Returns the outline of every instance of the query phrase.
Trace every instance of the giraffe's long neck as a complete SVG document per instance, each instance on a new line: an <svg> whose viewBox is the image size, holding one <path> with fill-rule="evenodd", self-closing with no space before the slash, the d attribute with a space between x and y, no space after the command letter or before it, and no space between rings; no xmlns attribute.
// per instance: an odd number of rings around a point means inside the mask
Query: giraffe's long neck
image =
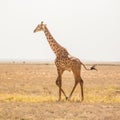
<svg viewBox="0 0 120 120"><path fill-rule="evenodd" d="M68 55L68 54L67 50L58 43L53 37L46 26L45 25L45 29L44 32L50 46L53 51L56 55L57 56L59 56L64 53L64 54Z"/></svg>

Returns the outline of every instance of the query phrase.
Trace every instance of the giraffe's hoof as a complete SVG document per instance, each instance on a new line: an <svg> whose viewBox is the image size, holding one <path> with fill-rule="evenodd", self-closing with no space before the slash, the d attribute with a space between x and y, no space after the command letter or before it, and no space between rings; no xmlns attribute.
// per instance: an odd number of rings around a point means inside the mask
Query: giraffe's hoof
<svg viewBox="0 0 120 120"><path fill-rule="evenodd" d="M81 102L83 102L84 98L83 99L82 97Z"/></svg>
<svg viewBox="0 0 120 120"><path fill-rule="evenodd" d="M65 100L70 101L70 97L66 97L68 98Z"/></svg>
<svg viewBox="0 0 120 120"><path fill-rule="evenodd" d="M70 99L68 98L70 97L66 97L66 100Z"/></svg>
<svg viewBox="0 0 120 120"><path fill-rule="evenodd" d="M58 99L57 102L60 102L61 100L62 99Z"/></svg>

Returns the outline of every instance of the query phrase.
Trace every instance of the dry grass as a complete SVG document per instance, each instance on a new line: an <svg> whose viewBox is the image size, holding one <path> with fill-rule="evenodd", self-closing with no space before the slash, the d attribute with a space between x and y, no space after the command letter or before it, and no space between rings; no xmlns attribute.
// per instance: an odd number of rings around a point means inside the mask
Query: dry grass
<svg viewBox="0 0 120 120"><path fill-rule="evenodd" d="M80 120L91 120L96 119L94 120L102 119L118 120L120 117L120 66L114 65L116 66L106 65L98 65L97 67L98 71L86 71L82 68L82 77L84 81L84 88L85 98L84 102L80 102L81 95L80 94L80 86L78 86L73 95L70 101L66 101L63 96L61 102L57 102L58 96L58 89L55 83L56 77L57 75L55 66L52 64L0 64L0 120ZM68 96L69 95L73 86L74 82L72 73L66 72L63 75L63 88Z"/></svg>
<svg viewBox="0 0 120 120"><path fill-rule="evenodd" d="M115 104L120 103L120 95L118 94L117 93L117 92L120 93L120 91L117 91L118 88L113 87L109 87L105 88L100 87L98 88L93 88L91 92L89 88L85 89L85 98L84 103L117 103ZM0 94L0 102L25 102L29 103L31 102L36 103L40 102L38 103L45 102L57 102L57 98L56 96L48 95L44 96L36 95L31 95L15 94ZM70 101L73 102L80 102L80 96L79 94L77 95L72 97ZM66 102L64 101L66 101L65 98L62 98L62 101Z"/></svg>

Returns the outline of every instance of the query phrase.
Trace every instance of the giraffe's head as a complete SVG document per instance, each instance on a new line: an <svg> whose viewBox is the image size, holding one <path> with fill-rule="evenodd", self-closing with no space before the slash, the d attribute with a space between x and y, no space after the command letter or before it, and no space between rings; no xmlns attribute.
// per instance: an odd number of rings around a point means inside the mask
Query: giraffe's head
<svg viewBox="0 0 120 120"><path fill-rule="evenodd" d="M40 24L38 24L34 31L34 33L40 31L44 31L45 27L45 24L43 24L43 20Z"/></svg>

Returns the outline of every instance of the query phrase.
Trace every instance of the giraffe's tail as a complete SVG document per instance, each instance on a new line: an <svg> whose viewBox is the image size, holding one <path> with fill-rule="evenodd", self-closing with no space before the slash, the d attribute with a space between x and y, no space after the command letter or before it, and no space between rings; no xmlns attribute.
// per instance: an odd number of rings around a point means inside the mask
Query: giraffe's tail
<svg viewBox="0 0 120 120"><path fill-rule="evenodd" d="M96 64L95 64L89 68L86 67L85 64L81 63L86 70L96 70L97 71L96 67L95 69Z"/></svg>

